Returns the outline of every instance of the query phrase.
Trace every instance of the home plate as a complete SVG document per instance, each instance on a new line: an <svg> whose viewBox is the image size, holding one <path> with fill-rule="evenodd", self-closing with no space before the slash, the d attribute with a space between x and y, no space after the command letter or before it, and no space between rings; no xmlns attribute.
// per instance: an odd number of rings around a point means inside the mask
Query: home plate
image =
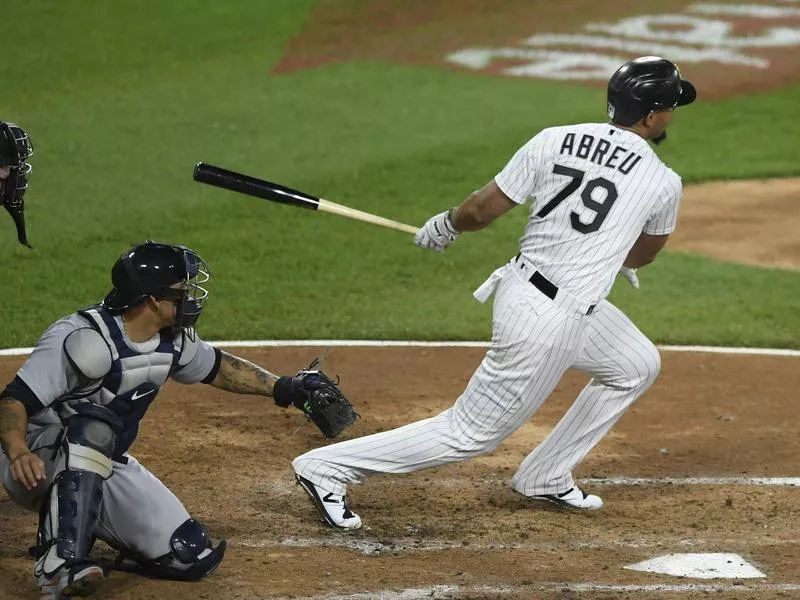
<svg viewBox="0 0 800 600"><path fill-rule="evenodd" d="M729 579L762 578L767 576L750 564L739 555L730 553L682 553L662 556L624 567L626 569L664 574L682 577L704 579L712 579L725 578Z"/></svg>

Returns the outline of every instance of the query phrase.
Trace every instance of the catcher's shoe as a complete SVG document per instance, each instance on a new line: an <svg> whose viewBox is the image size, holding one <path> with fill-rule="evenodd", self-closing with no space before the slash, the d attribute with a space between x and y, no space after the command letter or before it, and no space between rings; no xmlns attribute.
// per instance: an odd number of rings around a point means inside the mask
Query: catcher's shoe
<svg viewBox="0 0 800 600"><path fill-rule="evenodd" d="M96 565L85 565L60 568L52 577L40 577L38 582L41 587L40 600L60 600L77 596L85 596L90 594L94 591L96 583L104 578L104 574L102 568Z"/></svg>
<svg viewBox="0 0 800 600"><path fill-rule="evenodd" d="M575 510L599 510L603 505L603 501L599 496L585 493L576 486L561 494L527 496L531 499L545 501L559 506L563 508Z"/></svg>
<svg viewBox="0 0 800 600"><path fill-rule="evenodd" d="M312 500L326 523L338 529L349 530L359 529L362 525L360 517L351 511L346 500L346 496L341 496L326 492L307 479L297 474L296 475L296 481L305 490Z"/></svg>

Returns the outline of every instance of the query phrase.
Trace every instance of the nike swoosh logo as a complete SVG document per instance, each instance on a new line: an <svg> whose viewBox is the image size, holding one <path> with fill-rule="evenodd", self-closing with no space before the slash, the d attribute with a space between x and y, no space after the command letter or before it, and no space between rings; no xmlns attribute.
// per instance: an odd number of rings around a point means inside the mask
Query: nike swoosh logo
<svg viewBox="0 0 800 600"><path fill-rule="evenodd" d="M132 395L131 400L133 401L137 400L154 392L156 390L149 390L147 391L142 393L136 392Z"/></svg>

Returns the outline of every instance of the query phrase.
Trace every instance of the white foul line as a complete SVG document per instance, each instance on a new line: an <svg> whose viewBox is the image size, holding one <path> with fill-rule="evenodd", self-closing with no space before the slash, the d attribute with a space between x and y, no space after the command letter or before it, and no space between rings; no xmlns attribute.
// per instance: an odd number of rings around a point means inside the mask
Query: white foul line
<svg viewBox="0 0 800 600"><path fill-rule="evenodd" d="M791 487L800 486L800 477L789 476L777 477L765 477L701 476L677 478L668 477L652 478L617 476L598 478L580 478L580 483L590 485L612 486L617 485L621 486L682 485L739 485ZM408 485L418 485L413 479L401 480L376 479L371 485L394 487ZM452 477L437 477L434 485L443 486L458 487L463 486L463 479ZM508 485L508 480L501 478L491 478L485 477L474 481L493 487L502 487Z"/></svg>
<svg viewBox="0 0 800 600"><path fill-rule="evenodd" d="M640 592L688 593L693 592L743 592L748 593L787 592L800 591L800 584L789 583L779 584L680 584L622 585L612 584L578 583L543 582L538 584L515 586L476 586L438 585L430 587L395 590L385 590L338 595L327 594L301 597L292 596L293 600L421 600L428 599L439 600L452 599L454 594L481 594L498 596L528 592L532 594L538 591L553 591L581 593L609 592L613 593ZM285 600L285 596L273 600Z"/></svg>
<svg viewBox="0 0 800 600"><path fill-rule="evenodd" d="M209 341L212 345L220 347L243 348L318 347L400 347L413 348L417 347L452 348L489 348L489 341L440 341L366 340L240 340L236 341ZM758 355L800 357L800 350L773 348L756 348L701 346L693 345L687 346L665 345L658 348L663 351ZM0 356L24 356L30 354L34 349L30 347L0 349Z"/></svg>
<svg viewBox="0 0 800 600"><path fill-rule="evenodd" d="M567 584L557 583L544 584L529 586L534 589L563 589L579 593L586 592L608 591L613 592L663 592L682 593L698 591L703 592L758 592L781 591L800 591L800 584L793 583L775 584L741 584L737 583L727 584L649 584L645 585L627 584L606 584L584 583Z"/></svg>
<svg viewBox="0 0 800 600"><path fill-rule="evenodd" d="M667 345L657 347L663 351L689 352L706 353L731 354L762 355L773 356L789 356L796 357L800 356L800 350L765 348L727 347L703 346L691 345L687 346Z"/></svg>
<svg viewBox="0 0 800 600"><path fill-rule="evenodd" d="M775 486L800 486L800 477L698 477L676 478L643 478L612 477L608 478L582 478L580 482L595 485L620 485L637 486L660 485L752 485Z"/></svg>
<svg viewBox="0 0 800 600"><path fill-rule="evenodd" d="M323 548L351 550L365 556L376 556L401 553L408 554L422 552L455 550L467 553L477 553L503 551L533 551L537 552L624 549L644 549L655 548L662 549L667 545L684 550L688 548L713 550L722 545L738 543L739 539L720 538L697 540L676 537L667 539L666 537L599 541L568 541L511 542L471 543L465 547L462 540L431 539L411 538L407 537L387 539L372 537L352 537L348 535L334 535L322 538L301 538L291 537L278 540L263 538L230 538L229 541L239 547L259 550L284 548L311 549ZM792 539L763 538L753 545L761 545L771 547L797 545L797 541Z"/></svg>

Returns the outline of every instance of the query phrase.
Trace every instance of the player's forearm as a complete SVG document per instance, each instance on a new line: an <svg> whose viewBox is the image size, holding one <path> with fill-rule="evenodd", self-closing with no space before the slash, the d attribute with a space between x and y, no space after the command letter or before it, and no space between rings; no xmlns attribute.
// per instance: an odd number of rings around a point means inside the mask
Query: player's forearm
<svg viewBox="0 0 800 600"><path fill-rule="evenodd" d="M624 267L637 269L653 262L658 254L658 250L654 251L650 248L645 248L638 244L636 244L629 252L623 264Z"/></svg>
<svg viewBox="0 0 800 600"><path fill-rule="evenodd" d="M460 232L469 231L478 231L488 226L496 217L487 211L477 197L477 192L473 192L461 205L453 210L451 214L451 220L455 229Z"/></svg>
<svg viewBox="0 0 800 600"><path fill-rule="evenodd" d="M220 368L215 378L210 384L216 387L233 393L272 396L275 382L278 380L278 376L244 359L234 356L223 351L221 355Z"/></svg>
<svg viewBox="0 0 800 600"><path fill-rule="evenodd" d="M476 231L482 229L517 205L498 186L494 180L490 180L485 186L469 195L465 201L451 213L451 220L455 229L459 231Z"/></svg>
<svg viewBox="0 0 800 600"><path fill-rule="evenodd" d="M2 397L0 400L0 444L3 450L12 461L16 457L29 451L26 440L27 424L27 415L24 407L21 402L9 397Z"/></svg>
<svg viewBox="0 0 800 600"><path fill-rule="evenodd" d="M650 264L664 247L669 235L653 235L642 233L629 251L623 264L625 267L634 268L638 268Z"/></svg>
<svg viewBox="0 0 800 600"><path fill-rule="evenodd" d="M647 265L654 261L655 256L647 257L638 256L629 254L624 261L623 266L628 268L637 269Z"/></svg>

